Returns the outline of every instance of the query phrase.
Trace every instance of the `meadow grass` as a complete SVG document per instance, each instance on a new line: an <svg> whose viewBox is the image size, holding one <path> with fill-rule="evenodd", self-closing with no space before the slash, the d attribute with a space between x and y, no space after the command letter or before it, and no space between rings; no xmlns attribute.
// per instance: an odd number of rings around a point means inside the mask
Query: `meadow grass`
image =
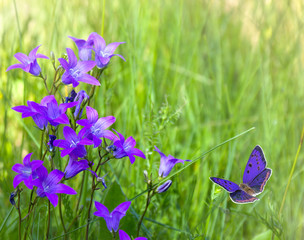
<svg viewBox="0 0 304 240"><path fill-rule="evenodd" d="M126 159L113 162L105 167L109 190L95 195L96 199L114 207L116 203L137 197L132 202L132 208L120 225L123 229L138 218L144 209L145 195L137 196L145 190L143 170L147 170L157 176L160 155L152 151L155 144L165 153L184 159L201 159L174 176L172 185L169 191L154 198L143 222L142 235L154 239L304 239L303 199L304 195L303 151L299 152L293 174L290 174L298 148L303 124L304 95L302 35L304 6L302 1L236 1L179 0L161 1L96 1L76 1L1 0L0 5L0 110L1 114L0 121L0 239L18 239L18 213L9 203L9 196L13 189L12 182L15 174L11 169L15 163L20 163L27 152L34 152L35 157L39 156L40 133L30 118L22 119L11 107L25 104L26 100L39 101L46 93L42 80L30 76L20 70L5 71L7 67L16 62L13 56L17 51L27 53L41 43L40 52L47 55L52 50L57 58L63 56L66 47L76 48L68 36L86 38L92 31L101 34L107 42L126 41L116 50L127 59L112 58L110 66L103 74L102 86L97 89L93 104L101 116L114 115L117 120L113 127L128 136L133 135L140 149L144 150L148 160L137 159L133 166ZM223 177L239 183L251 151L257 144L262 146L273 174L259 200L253 204L237 205L230 201L228 194L210 181L209 176ZM46 226L47 201L40 200L35 213L36 223L30 231L30 239L43 239ZM90 230L90 239L111 239L103 220L94 218ZM71 230L70 239L83 239L86 219L83 213ZM63 233L59 218L52 218L51 237L59 239ZM64 197L64 218L69 224L73 207L68 204L75 201L75 197ZM252 127L255 129L201 157L204 152ZM40 64L51 80L51 64L41 59ZM25 192L21 208L25 211L28 204L28 192ZM84 190L89 198L90 184L87 175ZM85 214L89 199L84 198L80 200ZM73 186L78 189L82 177L78 176ZM286 197L281 212L282 196ZM135 232L135 225L128 230ZM289 187L284 196L287 183Z"/></svg>

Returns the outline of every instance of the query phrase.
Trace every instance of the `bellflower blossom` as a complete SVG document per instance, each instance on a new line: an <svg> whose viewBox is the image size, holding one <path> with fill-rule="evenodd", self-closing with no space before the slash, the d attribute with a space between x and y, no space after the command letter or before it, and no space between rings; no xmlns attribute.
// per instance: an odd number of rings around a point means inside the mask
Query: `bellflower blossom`
<svg viewBox="0 0 304 240"><path fill-rule="evenodd" d="M66 168L64 174L65 172L65 179L73 178L75 176L79 173L83 171L88 169L89 168L88 161L86 160L80 160L78 161L72 158L70 158L69 162Z"/></svg>
<svg viewBox="0 0 304 240"><path fill-rule="evenodd" d="M119 239L122 240L131 240L131 239L127 233L122 230L119 230ZM133 240L147 240L147 238L143 237L138 237Z"/></svg>
<svg viewBox="0 0 304 240"><path fill-rule="evenodd" d="M56 169L52 171L48 174L48 172L46 168L42 165L36 171L38 178L33 181L33 185L37 186L37 195L40 197L47 197L54 207L56 207L58 203L58 195L55 195L59 193L60 193L73 195L78 193L74 190L74 189L64 184L60 183L59 183L64 176L64 173Z"/></svg>
<svg viewBox="0 0 304 240"><path fill-rule="evenodd" d="M17 53L13 56L18 60L19 60L20 64L15 64L8 67L6 71L8 71L12 69L20 68L24 71L30 73L35 76L39 76L41 69L37 62L37 58L40 58L49 59L48 57L42 54L37 54L38 48L39 50L40 45L39 45L30 52L28 56L23 53Z"/></svg>
<svg viewBox="0 0 304 240"><path fill-rule="evenodd" d="M67 103L63 103L58 105L57 101L53 95L49 95L42 99L40 104L32 101L27 101L28 106L21 105L11 108L14 110L22 113L22 118L31 116L39 128L43 129L47 126L48 122L53 126L56 126L60 124L69 124L69 120L65 113L67 109L76 106L78 102Z"/></svg>
<svg viewBox="0 0 304 240"><path fill-rule="evenodd" d="M13 185L15 189L23 180L25 185L25 186L30 189L34 188L33 187L33 172L43 164L43 161L39 160L36 160L30 161L32 153L30 153L26 155L23 160L23 165L18 163L13 166L12 169L14 171L20 174L16 175L13 181Z"/></svg>
<svg viewBox="0 0 304 240"><path fill-rule="evenodd" d="M117 42L111 43L107 45L106 44L105 40L99 35L98 34L93 32L94 33L91 33L89 39L90 37L94 40L94 44L95 58L96 64L98 68L103 68L107 66L110 60L113 56L118 56L125 61L124 57L118 54L114 54L114 52L119 45L124 43L126 42Z"/></svg>
<svg viewBox="0 0 304 240"><path fill-rule="evenodd" d="M81 117L83 110L84 109L80 109L80 108L82 104L82 103L85 99L86 102L89 98L89 97L85 91L84 90L80 90L82 91L79 91L75 97L74 101L76 101L79 103L76 106L74 114L74 117L77 117L79 113L79 117L79 118ZM81 110L80 114L79 112Z"/></svg>
<svg viewBox="0 0 304 240"><path fill-rule="evenodd" d="M83 138L83 135L79 133L79 135L76 134L74 130L70 127L66 125L63 129L63 134L66 140L60 139L54 141L54 146L65 148L61 150L61 155L59 156L63 157L67 155L75 159L84 157L87 153L85 148L84 145L89 145L93 144L93 142L87 138Z"/></svg>
<svg viewBox="0 0 304 240"><path fill-rule="evenodd" d="M82 39L80 39L70 36L68 37L74 41L78 49L79 53L79 57L82 61L86 61L91 60L93 46L94 44L94 42L91 35L90 34L87 41Z"/></svg>
<svg viewBox="0 0 304 240"><path fill-rule="evenodd" d="M170 155L167 156L163 153L155 146L155 150L153 151L157 151L160 154L161 158L161 160L159 170L159 176L162 177L167 177L171 171L175 164L179 163L183 163L183 165L185 161L191 161L189 160L185 160L177 159Z"/></svg>
<svg viewBox="0 0 304 240"><path fill-rule="evenodd" d="M124 217L131 204L131 202L130 201L126 202L124 202L119 205L110 213L109 214L109 210L102 204L96 201L95 202L95 206L97 210L94 214L96 216L104 218L106 222L107 227L111 233L112 231L117 232L119 225L120 220Z"/></svg>
<svg viewBox="0 0 304 240"><path fill-rule="evenodd" d="M135 139L131 136L125 140L125 139L122 134L114 130L118 135L119 136L119 140L114 141L113 145L109 146L108 149L112 151L113 156L118 159L128 156L132 165L135 161L135 156L142 157L140 158L146 159L146 158L143 152L140 150L133 147L137 144L136 143ZM112 146L114 145L115 147Z"/></svg>
<svg viewBox="0 0 304 240"><path fill-rule="evenodd" d="M77 121L76 123L85 127L79 132L88 138L88 139L93 140L94 144L94 148L99 147L102 142L101 138L106 138L111 140L112 141L116 140L117 136L112 132L110 130L106 130L106 127L107 128L113 124L116 120L116 118L112 116L102 117L103 118L98 118L98 112L90 106L86 106L86 111L87 119L82 119Z"/></svg>
<svg viewBox="0 0 304 240"><path fill-rule="evenodd" d="M68 48L65 50L67 50L68 58L69 62L68 62L63 58L59 58L58 60L62 66L65 70L64 74L62 76L62 82L65 84L72 84L74 88L78 86L80 82L84 82L93 85L100 85L99 81L91 75L87 74L96 64L94 61L78 61L77 63L77 58L75 54L72 49Z"/></svg>

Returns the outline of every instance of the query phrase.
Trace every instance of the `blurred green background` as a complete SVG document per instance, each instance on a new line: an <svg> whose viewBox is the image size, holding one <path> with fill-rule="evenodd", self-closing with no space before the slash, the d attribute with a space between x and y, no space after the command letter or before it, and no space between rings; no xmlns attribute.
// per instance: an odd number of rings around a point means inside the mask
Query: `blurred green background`
<svg viewBox="0 0 304 240"><path fill-rule="evenodd" d="M12 182L15 174L10 168L16 163L20 163L27 153L34 152L34 160L39 156L35 140L39 143L40 133L30 118L22 120L20 115L9 108L24 104L29 100L39 102L46 93L42 80L33 77L19 70L6 71L7 67L18 62L13 56L17 51L27 53L41 43L39 52L50 56L50 51L54 51L56 58L63 56L66 47L77 49L68 36L86 39L92 31L102 35L107 43L125 41L116 51L127 59L125 63L117 57L113 57L109 68L104 72L102 86L97 90L93 105L101 116L113 115L118 119L113 127L127 136L134 136L138 147L146 153L148 160L138 159L132 166L128 159L113 162L112 167L106 166L108 185L112 186L108 191L95 193L95 200L109 202L119 199L125 200L123 195L119 196L119 185L129 200L146 189L142 172L145 169L157 176L160 155L152 151L155 144L165 153L183 159L193 159L223 141L251 127L256 129L218 149L173 178L173 183L169 191L154 198L144 221L145 229L140 235L155 239L270 239L274 232L279 239L304 239L304 195L303 150L300 153L280 218L279 210L299 143L303 121L304 93L303 70L303 26L304 2L300 0L264 1L243 1L239 0L219 1L198 0L142 1L101 0L81 1L1 0L0 5L0 168L0 239L18 239L17 211L10 205L9 196L13 189ZM273 173L259 201L253 204L237 205L231 202L227 193L208 180L210 176L224 177L239 183L251 151L257 143L262 146ZM35 216L38 223L31 230L30 239L42 239L44 235L47 202L41 200ZM125 225L127 221L136 223L134 215L142 213L146 197L142 196L132 202L133 214L128 214L121 226L125 231L135 231ZM104 219L93 222L90 230L90 239L104 239ZM63 233L58 219L53 217L51 232L53 238ZM40 59L39 64L51 80L53 75L50 61ZM80 228L70 235L71 239L83 239L84 228ZM21 208L27 208L29 191L23 191ZM65 211L65 221L70 222L70 210L66 204ZM77 190L81 179L78 175L72 185ZM74 229L85 224L82 219ZM84 83L78 89L89 89ZM75 202L75 197L69 197L67 201ZM89 201L89 190L84 202ZM84 216L88 205L84 204ZM57 208L51 214L59 214ZM67 88L61 94L69 93Z"/></svg>

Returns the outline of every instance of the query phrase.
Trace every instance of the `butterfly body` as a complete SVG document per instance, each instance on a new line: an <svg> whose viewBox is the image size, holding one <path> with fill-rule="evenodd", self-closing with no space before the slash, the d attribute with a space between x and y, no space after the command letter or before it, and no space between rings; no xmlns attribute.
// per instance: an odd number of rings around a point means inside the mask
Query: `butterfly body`
<svg viewBox="0 0 304 240"><path fill-rule="evenodd" d="M233 202L242 204L245 203L250 203L259 200L256 196L262 192L267 182L271 175L272 171L270 168L266 168L266 160L262 149L260 146L256 146L253 150L246 165L243 177L243 183L239 184L239 185L231 181L219 178L214 177L210 177L210 180L217 184L223 188L230 193L230 197Z"/></svg>

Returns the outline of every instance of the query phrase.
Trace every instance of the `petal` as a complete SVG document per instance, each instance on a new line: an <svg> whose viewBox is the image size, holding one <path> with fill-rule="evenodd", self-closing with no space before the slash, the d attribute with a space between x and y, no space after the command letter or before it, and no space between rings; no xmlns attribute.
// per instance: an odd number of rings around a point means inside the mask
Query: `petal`
<svg viewBox="0 0 304 240"><path fill-rule="evenodd" d="M125 140L124 136L120 133L114 129L113 129L118 135L120 139L120 143L123 144Z"/></svg>
<svg viewBox="0 0 304 240"><path fill-rule="evenodd" d="M63 134L66 140L70 142L77 142L79 141L79 137L78 136L72 128L68 126L65 126L63 129Z"/></svg>
<svg viewBox="0 0 304 240"><path fill-rule="evenodd" d="M146 157L142 151L136 148L132 148L134 149L131 149L131 151L129 151L130 154L140 157L144 159L146 159Z"/></svg>
<svg viewBox="0 0 304 240"><path fill-rule="evenodd" d="M127 153L128 151L128 150L132 149L136 144L136 143L135 139L131 136L128 138L127 138L123 145L124 148Z"/></svg>
<svg viewBox="0 0 304 240"><path fill-rule="evenodd" d="M67 71L69 70L70 68L68 62L67 63L66 59L62 58L59 58L58 60L63 68ZM65 72L67 73L69 72L67 72ZM63 80L63 77L62 78Z"/></svg>
<svg viewBox="0 0 304 240"><path fill-rule="evenodd" d="M70 159L69 162L69 163L65 170L65 177L66 179L71 178L75 176L82 171L83 171L89 168L88 162L89 161L85 160L78 161Z"/></svg>
<svg viewBox="0 0 304 240"><path fill-rule="evenodd" d="M61 114L61 115L53 120L55 122L61 124L69 124L69 122L70 124L69 119L66 114Z"/></svg>
<svg viewBox="0 0 304 240"><path fill-rule="evenodd" d="M95 202L95 206L98 211L101 215L108 216L109 216L109 212L107 208L102 204L96 201ZM94 214L95 216L95 213Z"/></svg>
<svg viewBox="0 0 304 240"><path fill-rule="evenodd" d="M96 62L94 61L81 61L83 62L78 62L77 66L76 67L80 72L85 73L89 72L92 69L96 66Z"/></svg>
<svg viewBox="0 0 304 240"><path fill-rule="evenodd" d="M43 161L39 160L33 160L30 164L32 171L33 171L40 167L43 163Z"/></svg>
<svg viewBox="0 0 304 240"><path fill-rule="evenodd" d="M45 193L47 197L53 206L56 207L58 203L58 196L55 194Z"/></svg>
<svg viewBox="0 0 304 240"><path fill-rule="evenodd" d="M108 130L104 130L102 134L102 137L106 138L112 141L113 142L118 140L118 138L112 131Z"/></svg>
<svg viewBox="0 0 304 240"><path fill-rule="evenodd" d="M67 148L62 150L61 151L60 157L61 155L61 157L65 157L65 156L70 154L75 148Z"/></svg>
<svg viewBox="0 0 304 240"><path fill-rule="evenodd" d="M70 154L71 156L80 157L80 158L86 156L87 153L85 147L82 145L77 145L77 146Z"/></svg>
<svg viewBox="0 0 304 240"><path fill-rule="evenodd" d="M36 59L36 54L41 45L38 46L32 50L31 51L29 54L29 58L33 60Z"/></svg>
<svg viewBox="0 0 304 240"><path fill-rule="evenodd" d="M28 64L30 61L29 57L23 53L17 53L13 56L22 63L28 65Z"/></svg>
<svg viewBox="0 0 304 240"><path fill-rule="evenodd" d="M86 107L86 112L87 118L90 124L91 124L95 123L98 119L98 112L93 108L89 106Z"/></svg>
<svg viewBox="0 0 304 240"><path fill-rule="evenodd" d="M113 54L117 47L121 44L126 43L124 42L113 42L115 43L111 43L106 46L104 50L104 51L108 53Z"/></svg>
<svg viewBox="0 0 304 240"><path fill-rule="evenodd" d="M95 123L94 127L99 129L103 130L107 128L113 124L114 122L115 124L116 118L112 116L106 116L108 117L104 117L97 119L99 120Z"/></svg>
<svg viewBox="0 0 304 240"><path fill-rule="evenodd" d="M78 81L87 83L93 85L100 86L100 82L94 77L88 74L84 74L81 76L82 77L78 79Z"/></svg>
<svg viewBox="0 0 304 240"><path fill-rule="evenodd" d="M28 177L25 176L21 174L19 174L15 176L13 181L13 185L15 189L22 181L23 181L27 179Z"/></svg>
<svg viewBox="0 0 304 240"><path fill-rule="evenodd" d="M114 209L112 213L117 212L115 211L125 214L129 208L131 204L131 201L126 201L128 202L124 202L120 204Z"/></svg>
<svg viewBox="0 0 304 240"><path fill-rule="evenodd" d="M134 163L136 159L135 158L133 155L127 153L128 156L131 163L132 165Z"/></svg>
<svg viewBox="0 0 304 240"><path fill-rule="evenodd" d="M66 48L67 53L69 61L69 68L74 68L77 64L77 58L75 54L72 49L68 48Z"/></svg>
<svg viewBox="0 0 304 240"><path fill-rule="evenodd" d="M172 184L172 182L173 181L169 180L167 181L163 184L161 185L157 188L157 192L160 193L164 192L168 190Z"/></svg>
<svg viewBox="0 0 304 240"><path fill-rule="evenodd" d="M57 169L56 169L52 171L51 171L46 179L44 183L47 186L52 187L52 186L57 184L64 176L64 173Z"/></svg>
<svg viewBox="0 0 304 240"><path fill-rule="evenodd" d="M69 148L70 144L68 141L61 139L57 139L59 140L54 140L53 145L57 147L64 148Z"/></svg>
<svg viewBox="0 0 304 240"><path fill-rule="evenodd" d="M59 193L73 195L77 194L77 192L72 188L64 184L60 183L58 184L53 188L52 189L53 193Z"/></svg>
<svg viewBox="0 0 304 240"><path fill-rule="evenodd" d="M102 142L102 140L94 135L93 134L93 138L94 148L95 148L99 147Z"/></svg>
<svg viewBox="0 0 304 240"><path fill-rule="evenodd" d="M38 187L37 189L36 192L39 197L45 197L46 195L42 187L39 187L36 185L34 185Z"/></svg>
<svg viewBox="0 0 304 240"><path fill-rule="evenodd" d="M125 215L125 214L116 211L111 214L112 216L112 218L105 218L107 225L108 229L110 227L116 232L118 230L120 221Z"/></svg>
<svg viewBox="0 0 304 240"><path fill-rule="evenodd" d="M32 110L27 106L23 105L19 105L19 106L12 107L11 109L18 112L23 113L32 112Z"/></svg>
<svg viewBox="0 0 304 240"><path fill-rule="evenodd" d="M28 154L24 157L23 162L24 166L30 167L30 163L31 155L34 153L30 153Z"/></svg>
<svg viewBox="0 0 304 240"><path fill-rule="evenodd" d="M112 59L113 56L117 56L121 58L122 60L126 61L124 57L122 55L118 54L113 54L110 56Z"/></svg>
<svg viewBox="0 0 304 240"><path fill-rule="evenodd" d="M94 42L95 50L98 51L102 50L104 49L106 45L105 41L101 36L94 32L90 34L89 38L92 38Z"/></svg>
<svg viewBox="0 0 304 240"><path fill-rule="evenodd" d="M131 240L131 239L128 235L127 233L122 230L119 230L119 239L122 240Z"/></svg>
<svg viewBox="0 0 304 240"><path fill-rule="evenodd" d="M83 126L87 127L85 126L90 125L91 125L89 121L87 120L89 119L82 119L75 122L78 123L76 124ZM80 137L80 132L79 135Z"/></svg>
<svg viewBox="0 0 304 240"><path fill-rule="evenodd" d="M39 179L40 182L44 182L48 176L48 172L47 168L42 165L40 167L35 170L37 171L35 171L38 177L37 180Z"/></svg>
<svg viewBox="0 0 304 240"><path fill-rule="evenodd" d="M33 116L32 117L32 118L36 124L40 129L45 129L43 128L47 127L48 122L46 118L42 115L41 114L37 114Z"/></svg>
<svg viewBox="0 0 304 240"><path fill-rule="evenodd" d="M48 59L50 58L45 55L38 53L37 55L36 53L36 58L39 58Z"/></svg>
<svg viewBox="0 0 304 240"><path fill-rule="evenodd" d="M10 71L10 70L18 68L22 68L23 70L24 64L14 64L10 66L6 69L6 71Z"/></svg>
<svg viewBox="0 0 304 240"><path fill-rule="evenodd" d="M154 151L156 151L160 154L161 158L166 158L166 155L159 150L156 146L153 147L155 147Z"/></svg>
<svg viewBox="0 0 304 240"><path fill-rule="evenodd" d="M25 170L29 169L23 165L19 163L18 163L14 165L13 164L12 170L18 173L23 174L24 170Z"/></svg>
<svg viewBox="0 0 304 240"><path fill-rule="evenodd" d="M39 76L39 75L41 71L41 69L37 62L36 58L30 65L29 73L30 73L35 76Z"/></svg>
<svg viewBox="0 0 304 240"><path fill-rule="evenodd" d="M68 108L70 108L74 107L78 104L80 103L77 101L69 103L63 103L59 105L60 114L61 113L65 113Z"/></svg>
<svg viewBox="0 0 304 240"><path fill-rule="evenodd" d="M31 175L30 177L24 180L24 182L25 186L29 189L33 189L33 181Z"/></svg>
<svg viewBox="0 0 304 240"><path fill-rule="evenodd" d="M86 42L85 40L76 38L71 36L67 36L74 41L78 49L82 47Z"/></svg>
<svg viewBox="0 0 304 240"><path fill-rule="evenodd" d="M82 145L92 145L93 143L94 142L86 138L83 139L77 144Z"/></svg>
<svg viewBox="0 0 304 240"><path fill-rule="evenodd" d="M57 101L54 96L55 95L50 95L46 96L42 99L40 103L41 105L46 107L48 103L53 102L56 104L54 105L58 105Z"/></svg>

